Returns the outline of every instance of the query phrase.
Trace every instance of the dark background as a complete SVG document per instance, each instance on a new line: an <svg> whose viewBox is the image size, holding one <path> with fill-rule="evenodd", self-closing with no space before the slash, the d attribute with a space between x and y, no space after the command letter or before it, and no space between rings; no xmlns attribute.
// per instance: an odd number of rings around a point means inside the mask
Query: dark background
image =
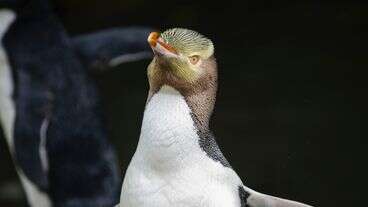
<svg viewBox="0 0 368 207"><path fill-rule="evenodd" d="M56 0L55 4L58 13L70 34L74 35L114 26L144 25L162 29L173 27L184 27L197 30L214 40L219 67L220 87L212 127L226 156L247 186L259 191L308 203L317 207L356 206L365 206L365 170L367 162L363 140L365 127L362 120L366 119L367 97L367 86L364 71L368 69L368 45L366 40L368 27L368 4L351 1L324 1L292 0L267 1L263 0L241 1L181 1L167 0L155 1L133 0ZM143 111L148 88L146 73L147 60L123 66L96 77L104 100L112 142L117 146L123 174L134 152L138 140ZM14 169L7 151L4 139L0 139L0 190L6 186L13 186L0 196L0 207L23 206L24 197L15 195L20 190Z"/></svg>

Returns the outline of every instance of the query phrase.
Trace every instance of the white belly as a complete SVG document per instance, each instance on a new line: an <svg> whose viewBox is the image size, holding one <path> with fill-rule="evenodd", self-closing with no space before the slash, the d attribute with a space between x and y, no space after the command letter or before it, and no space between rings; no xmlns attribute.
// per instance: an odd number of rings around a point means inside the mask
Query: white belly
<svg viewBox="0 0 368 207"><path fill-rule="evenodd" d="M12 76L7 56L1 41L0 42L0 123L3 129L5 138L8 144L10 152L13 156L14 152L14 141L13 136L15 117L16 113L15 108L12 97L13 91L13 83ZM28 201L31 207L48 207L52 206L49 199L46 194L39 191L24 175L21 169L17 168L17 172L20 178L22 184L27 196ZM8 10L0 10L0 41L2 39L9 25L13 22L15 18L15 14Z"/></svg>
<svg viewBox="0 0 368 207"><path fill-rule="evenodd" d="M220 163L212 160L201 149L198 142L199 138L196 132L195 126L190 114L191 111L184 98L179 92L168 86L163 86L159 92L154 95L148 104L145 111L142 126L141 134L137 149L126 173L122 189L121 202L121 207L170 207L174 206L181 207L239 207L240 203L238 193L238 187L241 183L240 179L232 169L223 167Z"/></svg>

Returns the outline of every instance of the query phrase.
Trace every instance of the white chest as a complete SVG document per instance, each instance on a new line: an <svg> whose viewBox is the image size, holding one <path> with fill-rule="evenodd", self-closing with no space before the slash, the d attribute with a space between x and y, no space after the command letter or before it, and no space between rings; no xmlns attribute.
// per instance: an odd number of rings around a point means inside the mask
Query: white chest
<svg viewBox="0 0 368 207"><path fill-rule="evenodd" d="M198 151L198 137L194 123L191 117L191 111L184 98L180 93L171 87L167 86L163 86L159 92L154 95L146 107L142 125L140 138L136 154L142 161L151 163L162 170L172 169L187 156L189 152L193 153Z"/></svg>
<svg viewBox="0 0 368 207"><path fill-rule="evenodd" d="M178 91L165 85L158 93L154 95L148 104L145 111L139 143L135 154L126 173L122 189L121 206L126 207L165 207L174 206L181 207L217 207L224 206L231 207L240 206L237 190L237 187L241 182L233 170L224 167L219 163L212 160L201 149L198 142L198 137L195 126L190 113L191 111L184 98Z"/></svg>

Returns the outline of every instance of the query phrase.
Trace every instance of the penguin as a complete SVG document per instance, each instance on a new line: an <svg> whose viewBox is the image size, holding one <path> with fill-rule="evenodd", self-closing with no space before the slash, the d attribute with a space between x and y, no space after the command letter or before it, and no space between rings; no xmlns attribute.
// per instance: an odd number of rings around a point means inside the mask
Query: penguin
<svg viewBox="0 0 368 207"><path fill-rule="evenodd" d="M251 207L312 207L308 205L259 193L244 185L239 177L222 153L209 126L210 120L215 104L218 83L217 64L214 55L214 46L211 40L195 31L181 28L168 29L161 34L153 32L148 36L148 41L153 50L154 57L148 68L149 92L142 123L141 132L137 148L126 172L121 191L120 207Z"/></svg>
<svg viewBox="0 0 368 207"><path fill-rule="evenodd" d="M52 8L47 0L0 0L0 121L18 174L25 191L28 202L31 207L106 207L113 206L118 203L121 183L114 149L107 139L107 131L101 108L101 101L95 84L88 74L95 65L95 60L102 58L108 62L116 57L127 55L131 52L138 52L147 50L137 45L137 39L128 39L119 42L112 49L111 40L105 40L124 30L119 30L100 32L94 35L87 34L73 38L68 37L61 23L53 13ZM140 31L136 29L134 34L146 34L146 31ZM98 45L99 50L93 48L89 44Z"/></svg>

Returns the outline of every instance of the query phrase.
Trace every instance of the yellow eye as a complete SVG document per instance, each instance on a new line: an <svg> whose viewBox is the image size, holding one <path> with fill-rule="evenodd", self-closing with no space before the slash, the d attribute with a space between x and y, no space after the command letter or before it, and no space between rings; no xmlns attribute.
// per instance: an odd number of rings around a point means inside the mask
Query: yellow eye
<svg viewBox="0 0 368 207"><path fill-rule="evenodd" d="M190 56L189 59L190 63L194 65L197 64L198 60L199 62L200 57L197 55L193 55L195 56Z"/></svg>

